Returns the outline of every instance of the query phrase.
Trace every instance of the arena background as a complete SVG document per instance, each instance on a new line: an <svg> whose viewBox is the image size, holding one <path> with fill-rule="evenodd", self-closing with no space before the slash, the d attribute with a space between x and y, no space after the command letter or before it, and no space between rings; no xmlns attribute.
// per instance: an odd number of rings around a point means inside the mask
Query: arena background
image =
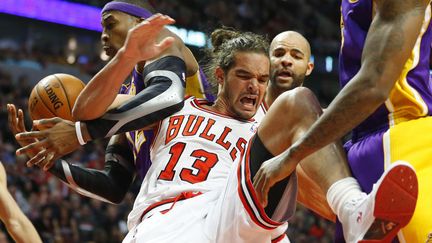
<svg viewBox="0 0 432 243"><path fill-rule="evenodd" d="M7 117L6 104L12 103L27 112L27 98L34 84L43 77L53 73L68 73L76 76L86 82L105 64L106 58L103 54L100 43L100 28L99 10L107 1L92 0L88 1L34 0L0 0L0 159L6 167L8 178L8 188L22 209L35 225L44 242L120 242L126 232L126 218L140 184L137 180L121 205L112 205L89 199L71 191L58 180L39 169L25 167L26 157L15 157L16 144L7 126ZM158 11L169 15L178 21L171 28L181 36L199 59L203 58L203 51L208 45L208 34L215 28L223 25L267 35L270 40L279 32L287 30L295 30L301 32L311 42L315 70L304 84L317 94L323 107L327 106L338 90L337 58L340 41L339 22L339 0L244 0L222 1L188 0L156 0L152 2ZM290 223L288 234L292 242L332 242L333 225L300 206ZM91 143L69 156L67 161L93 168L103 168L105 141ZM0 229L0 242L13 242L2 225ZM26 123L30 124L28 117Z"/></svg>

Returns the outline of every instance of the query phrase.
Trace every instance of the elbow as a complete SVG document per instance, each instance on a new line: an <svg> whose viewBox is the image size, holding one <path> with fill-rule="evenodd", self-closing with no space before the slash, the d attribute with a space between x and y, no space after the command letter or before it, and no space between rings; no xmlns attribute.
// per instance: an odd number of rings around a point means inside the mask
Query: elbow
<svg viewBox="0 0 432 243"><path fill-rule="evenodd" d="M99 117L98 115L93 109L91 110L85 105L81 105L78 103L76 103L72 109L71 113L72 117L75 121L82 121L95 119Z"/></svg>
<svg viewBox="0 0 432 243"><path fill-rule="evenodd" d="M360 88L359 93L363 93L367 96L369 101L374 101L379 104L385 102L389 96L392 89L397 78L395 77L394 81L385 74L376 72L370 71L366 72L360 72L358 79L360 79L362 84Z"/></svg>
<svg viewBox="0 0 432 243"><path fill-rule="evenodd" d="M173 109L173 113L180 111L184 106L184 100L183 95L176 96L172 101L171 101Z"/></svg>

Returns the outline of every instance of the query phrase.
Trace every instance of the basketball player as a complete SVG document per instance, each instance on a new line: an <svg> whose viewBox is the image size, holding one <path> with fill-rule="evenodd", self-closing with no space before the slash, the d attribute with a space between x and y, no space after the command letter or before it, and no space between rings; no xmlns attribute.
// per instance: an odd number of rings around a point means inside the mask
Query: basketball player
<svg viewBox="0 0 432 243"><path fill-rule="evenodd" d="M86 120L85 125L91 127L92 134L87 134L86 139L108 137L128 131L137 130L165 117L182 108L185 92L185 75L195 75L195 81L199 71L197 63L190 51L179 38L160 24L171 24L175 21L165 15L152 15L145 7L139 7L145 5L150 9L150 5L136 1L137 5L130 4L122 0L108 3L102 11L104 30L102 38L106 50L110 55L115 54L109 63L91 80L80 94L73 110L73 114L77 120ZM135 96L129 95L116 95L129 73L137 66L137 73L144 62L142 78L145 82L138 87L131 85L127 93L133 94L141 88L145 88ZM194 83L190 89L191 94L204 95L203 84ZM41 156L50 161L71 151L65 151L55 154L47 150L48 156ZM80 134L81 122L76 122L75 127L76 131ZM160 41L159 45L151 46L151 41ZM141 139L146 140L141 137L133 137L134 142ZM59 127L58 132L64 131L65 127ZM30 160L28 164L41 161ZM125 44L121 47L122 41L126 37ZM199 92L191 92L197 88L199 88ZM151 26L147 29L141 27L144 26ZM107 111L111 106L116 108ZM97 117L105 113L104 117ZM158 52L157 57L153 55ZM91 103L93 108L89 109ZM142 48L149 45L149 48ZM120 48L116 53L116 48ZM123 106L118 106L121 102ZM79 141L84 144L84 140Z"/></svg>
<svg viewBox="0 0 432 243"><path fill-rule="evenodd" d="M118 84L113 87L107 84L106 76L98 74L88 85L80 95L73 110L74 120L89 120L98 118L104 114L110 104L114 108L123 100L137 94L141 97L136 104L158 101L158 108L152 112L144 115L153 117L169 115L169 110L174 108L165 108L177 102L181 103L180 99L173 102L165 97L176 97L175 92L184 92L187 96L192 95L196 97L214 100L211 94L207 91L209 85L200 71L198 64L193 55L180 38L165 28L158 33L158 40L168 36L174 38L174 42L167 50L150 60L140 60L135 66L132 73L132 79L128 85L121 88L121 93L127 95L118 95L112 104L112 98L116 95ZM149 18L154 11L152 7L147 1L129 0L117 0L106 4L101 13L103 30L101 38L104 49L109 56L115 59L120 48L124 45L128 31L145 19ZM148 151L153 135L151 131L138 130L126 133L127 138L134 155L135 165L139 176L143 178L150 164ZM169 71L170 62L176 62L180 57L185 63L186 71L178 70L179 74L186 76L186 88L169 88L170 79L160 74ZM123 120L128 120L127 109L123 113ZM110 70L107 77L115 79ZM149 38L147 33L140 38ZM122 77L116 80L122 82ZM91 103L92 109L87 109ZM125 140L121 137L118 141ZM157 33L149 31L149 34ZM130 105L130 109L136 105ZM148 88L143 92L144 87ZM121 65L120 69L125 68Z"/></svg>
<svg viewBox="0 0 432 243"><path fill-rule="evenodd" d="M299 196L298 201L321 215L330 219L334 218L333 213L329 208L326 202L324 192L328 192L330 187L346 181L351 181L352 187L361 188L352 177L340 145L335 144L303 159L297 168L299 183ZM266 96L266 103L271 105L278 96L284 92L289 93L296 93L300 91L298 87L304 81L304 77L310 74L312 67L309 62L310 52L310 48L306 39L298 33L289 31L280 34L274 38L270 46L271 67L272 73L270 82ZM306 90L310 95L300 96L304 102L315 102L309 98L313 95L310 91ZM375 204L385 204L385 200L377 196ZM309 112L305 109L291 112L301 115ZM381 228L376 225L372 224L368 231L371 232ZM380 238L375 236L374 239L383 239L387 236L391 239L391 235L385 235ZM347 238L348 241L353 242L359 239ZM357 194L362 198L366 194ZM366 235L366 239L373 237ZM352 208L356 203L351 203ZM295 122L302 122L300 119ZM276 138L276 142L280 141Z"/></svg>
<svg viewBox="0 0 432 243"><path fill-rule="evenodd" d="M7 178L5 170L1 161L0 162L0 219L4 224L10 235L11 235L15 242L21 243L32 242L42 242L40 237L29 219L25 215L21 210L10 193L7 188Z"/></svg>
<svg viewBox="0 0 432 243"><path fill-rule="evenodd" d="M271 193L265 209L257 201L251 179L263 161L279 153L302 133L318 116L321 109L311 93L302 89L295 95L288 93L280 96L266 115L258 133L249 144L246 155L238 168L241 151L245 149L247 138L253 135L257 125L249 121L256 111L264 94L262 80L268 72L268 63L267 50L254 49L247 51L246 47L257 42L260 38L248 35L240 36L223 43L215 59L218 67L214 73L222 87L216 105L208 107L195 100L187 100L184 109L169 118L164 119L157 127L158 131L154 144L152 154L153 164L143 183L140 194L129 217L130 232L125 241L157 239L159 241L186 240L209 241L258 242L285 239L286 221L291 215L295 205L296 183L295 174L280 183ZM416 179L408 166L396 165L387 174L393 176L396 168L403 172L400 178L405 180L410 176ZM42 131L18 135L19 139L31 137L42 138L47 131ZM343 192L349 201L353 194L362 193L353 187L349 192ZM269 146L264 146L262 136L270 141ZM228 113L228 117L218 117L217 112ZM279 142L275 143L269 136L275 136ZM361 238L365 231L356 232ZM221 122L222 118L231 120L231 122ZM20 151L26 151L33 146L28 146ZM161 214L167 209L171 210L166 214ZM307 115L300 110L310 111ZM379 185L389 186L388 182ZM183 223L178 226L179 218ZM203 115L203 110L210 114ZM266 119L272 119L270 124ZM47 120L41 123L51 122ZM400 179L396 184L400 185ZM239 119L236 123L234 118ZM306 96L308 101L304 102Z"/></svg>
<svg viewBox="0 0 432 243"><path fill-rule="evenodd" d="M310 60L311 52L310 45L306 38L299 33L294 31L286 31L280 33L274 37L270 45L269 53L271 65L270 71L271 75L267 89L263 105L259 111L267 112L268 108L274 101L281 94L302 86L305 80L313 71L314 65ZM350 176L345 157L342 153L339 145L335 145L333 149L326 150L331 154L326 154L325 158L322 154L320 158L312 157L303 160L296 169L298 177L298 202L322 216L332 221L335 221L335 215L329 206L326 199L325 194L329 186L339 179ZM319 180L324 177L325 180Z"/></svg>
<svg viewBox="0 0 432 243"><path fill-rule="evenodd" d="M142 180L150 165L149 152L153 131L148 131L139 130L126 133L126 136L122 134L116 135L111 138L106 151L106 162L104 171L83 168L58 160L50 171L74 189L84 195L112 203L118 203L122 200L134 178L135 171ZM176 55L185 60L187 72L186 85L186 94L213 100L212 95L208 92L207 81L200 71L197 63L190 51L179 38L167 30L162 30L161 37L168 36L174 36L174 44L156 58L147 62L141 60L134 68L130 84L122 87L121 92L129 95L117 96L113 106L121 100L127 99L139 92L141 96L145 96L146 92L140 93L146 87L145 83L150 84L152 79L155 83L162 83L164 77L154 77L144 82L143 70L153 71L144 64L152 63L153 66L159 66L160 70L152 70L160 73L164 71L172 58L168 55ZM137 17L146 18L150 17L151 6L147 3L142 1L113 1L112 3L108 3L102 11L102 24L104 28L102 35L102 41L107 54L115 59L117 53L125 41L128 30L133 28L143 20ZM9 125L14 133L25 131L22 116L22 111L17 111L13 105L8 105L9 119ZM89 87L93 87L97 92L99 88L110 87L103 83L96 83L102 79L94 78L80 96L84 104L91 103L91 99L98 98L97 105L103 104L100 100L109 96L92 96ZM78 101L74 109L75 119L91 119L98 113L92 109L84 110ZM133 152L133 158L126 147L128 142ZM49 169L53 163L43 164L45 170ZM27 145L29 141L20 141L21 146ZM157 64L160 57L165 59L159 63L166 63L162 65ZM150 35L157 32L149 30ZM159 105L163 106L163 98ZM85 99L88 93L90 98ZM154 92L150 95L156 96ZM159 82L154 80L159 78ZM31 161L27 164L32 165Z"/></svg>
<svg viewBox="0 0 432 243"><path fill-rule="evenodd" d="M432 171L429 160L432 154L429 148L432 138L428 132L432 126L430 106L432 95L429 78L429 60L431 37L430 20L431 16L430 1L406 0L383 0L373 1L361 0L353 1L343 0L342 5L342 29L343 37L340 61L340 82L344 87L329 107L308 132L276 160L265 162L255 177L254 184L263 202L269 188L280 179L290 175L294 165L310 154L341 137L349 131L353 129L353 138L346 146L351 170L365 192L375 191L372 183L383 174L384 169L390 167L398 160L408 161L416 170L419 177L419 198L414 215L409 224L398 233L399 242L426 242L432 230L432 211L428 208L432 203L431 175ZM346 181L330 187L327 196L331 206L344 224L352 220L340 211L343 206L342 197L334 195L353 185ZM401 226L390 221L382 221L383 231L378 233L383 235L398 231ZM358 220L363 220L363 215L358 214ZM405 205L388 204L396 207ZM394 193L406 193L398 190ZM346 240L352 237L345 235Z"/></svg>

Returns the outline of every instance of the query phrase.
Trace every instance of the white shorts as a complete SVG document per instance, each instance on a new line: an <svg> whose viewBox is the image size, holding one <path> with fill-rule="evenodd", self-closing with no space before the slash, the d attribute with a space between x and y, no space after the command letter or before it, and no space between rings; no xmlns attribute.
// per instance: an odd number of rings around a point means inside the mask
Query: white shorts
<svg viewBox="0 0 432 243"><path fill-rule="evenodd" d="M294 215L297 190L297 179L295 174L291 177L280 204L276 209L273 218L281 219L280 223L269 218L257 200L249 174L249 156L245 156L240 163L234 163L228 179L222 189L210 191L191 198L165 204L161 203L143 216L143 220L129 232L123 242L125 243L142 242L217 242L223 243L230 242L255 242L259 243L266 242L289 242L285 233L288 227L287 219ZM245 155L249 154L249 148Z"/></svg>

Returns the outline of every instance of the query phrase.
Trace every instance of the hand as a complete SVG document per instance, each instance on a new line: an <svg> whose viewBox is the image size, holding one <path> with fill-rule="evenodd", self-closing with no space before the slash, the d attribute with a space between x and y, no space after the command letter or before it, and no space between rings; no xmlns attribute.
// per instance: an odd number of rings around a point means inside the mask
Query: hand
<svg viewBox="0 0 432 243"><path fill-rule="evenodd" d="M11 104L7 104L8 118L8 124L11 131L14 136L18 133L27 132L24 122L24 115L22 110L18 108L18 113L15 105ZM21 146L25 146L32 143L38 141L34 139L30 139L28 140L24 140L18 141Z"/></svg>
<svg viewBox="0 0 432 243"><path fill-rule="evenodd" d="M267 206L268 198L268 193L270 189L273 185L287 177L292 174L296 167L297 162L293 160L286 160L287 156L285 152L268 160L263 163L253 179L253 185L255 189L258 199L264 208Z"/></svg>
<svg viewBox="0 0 432 243"><path fill-rule="evenodd" d="M61 157L76 150L80 145L76 136L75 127L73 122L56 117L56 118L37 120L39 121L34 121L34 126L42 131L36 131L20 133L16 135L16 139L19 141L30 139L35 139L39 140L21 148L16 151L17 155L23 154L34 149L41 151L35 155L27 162L27 166L31 167L35 164L43 167L44 170L47 170L53 166L55 161Z"/></svg>
<svg viewBox="0 0 432 243"><path fill-rule="evenodd" d="M166 49L174 42L174 37L167 37L162 40L158 43L156 42L162 29L163 29L165 25L176 23L173 19L166 15L159 14L155 14L149 18L144 20L139 24L133 28L128 31L128 33L123 50L125 56L134 59L136 63L143 60L147 60L159 55Z"/></svg>

